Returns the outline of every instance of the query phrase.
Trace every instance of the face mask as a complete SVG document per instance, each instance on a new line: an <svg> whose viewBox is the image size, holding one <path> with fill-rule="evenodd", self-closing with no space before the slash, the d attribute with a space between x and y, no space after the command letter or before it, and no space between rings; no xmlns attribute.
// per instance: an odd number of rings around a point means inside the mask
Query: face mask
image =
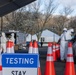
<svg viewBox="0 0 76 75"><path fill-rule="evenodd" d="M74 36L72 36L72 38L73 40Z"/></svg>

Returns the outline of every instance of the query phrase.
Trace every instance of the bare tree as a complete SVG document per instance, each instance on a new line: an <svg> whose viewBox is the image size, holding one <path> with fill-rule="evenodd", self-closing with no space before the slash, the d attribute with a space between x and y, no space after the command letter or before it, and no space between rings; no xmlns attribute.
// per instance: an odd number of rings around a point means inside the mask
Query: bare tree
<svg viewBox="0 0 76 75"><path fill-rule="evenodd" d="M55 29L55 32L60 35L61 34L64 27L65 20L68 21L69 19L67 17L60 15L58 17L54 17L54 25L53 25Z"/></svg>
<svg viewBox="0 0 76 75"><path fill-rule="evenodd" d="M25 31L28 32L29 29L31 29L28 27L29 26L28 24L29 24L29 20L31 22L30 19L32 19L30 17L31 16L31 13L29 11L25 11L26 8L25 7L11 13L12 13L5 16L6 20L8 21L8 25L7 26L6 29L14 29L14 30L18 30L23 32L25 32ZM28 26L27 25L28 25Z"/></svg>
<svg viewBox="0 0 76 75"><path fill-rule="evenodd" d="M74 10L70 7L65 7L65 5L61 11L60 9L61 12L60 13L61 15L59 17L55 18L55 26L57 30L57 33L60 35L61 34L64 27L68 27L67 22L71 19L67 18L69 17L70 14L71 16L71 12L72 14Z"/></svg>
<svg viewBox="0 0 76 75"><path fill-rule="evenodd" d="M10 29L19 30L20 29L21 31L22 27L23 19L23 14L20 12L16 13L18 12L15 11L10 14L5 16L6 20L8 21L8 25L7 25L6 29Z"/></svg>
<svg viewBox="0 0 76 75"><path fill-rule="evenodd" d="M9 16L5 16L9 24L8 28L9 26L8 30L10 28L11 30L11 28L15 30L18 30L25 31L32 34L36 33L38 38L38 41L40 37L42 32L45 28L49 21L50 24L50 19L52 18L52 14L54 13L58 6L58 5L54 3L54 0L48 0L48 1L47 5L45 1L44 8L42 10L43 11L41 14L40 10L41 12L40 8L41 9L41 4L40 0L38 0L38 1L34 3L29 5L25 8L25 7L21 9L20 9L17 11L13 12L11 18Z"/></svg>
<svg viewBox="0 0 76 75"><path fill-rule="evenodd" d="M71 8L73 7L68 6L64 6L62 10L62 14L67 17L73 13L74 9Z"/></svg>
<svg viewBox="0 0 76 75"><path fill-rule="evenodd" d="M42 32L45 28L45 27L50 20L51 17L52 19L52 14L54 13L58 6L59 5L54 4L54 0L48 0L47 3L48 1L47 5L45 1L44 8L42 9L43 13L40 13L40 4L41 2L40 1L36 3L35 2L33 6L32 4L33 9L31 10L34 10L33 18L35 18L35 25L33 30L34 30L38 38L38 41L40 37ZM37 7L37 5L38 5L38 6Z"/></svg>
<svg viewBox="0 0 76 75"><path fill-rule="evenodd" d="M68 22L69 27L68 25L69 28L73 28L76 34L76 17L72 17L69 23Z"/></svg>

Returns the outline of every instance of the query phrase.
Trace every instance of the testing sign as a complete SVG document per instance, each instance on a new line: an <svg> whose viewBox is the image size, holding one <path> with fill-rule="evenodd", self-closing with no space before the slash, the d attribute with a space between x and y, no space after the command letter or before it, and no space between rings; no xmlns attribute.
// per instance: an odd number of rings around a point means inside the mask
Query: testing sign
<svg viewBox="0 0 76 75"><path fill-rule="evenodd" d="M37 75L38 59L38 55L36 54L3 54L2 57L2 66L3 68L2 69L3 75Z"/></svg>

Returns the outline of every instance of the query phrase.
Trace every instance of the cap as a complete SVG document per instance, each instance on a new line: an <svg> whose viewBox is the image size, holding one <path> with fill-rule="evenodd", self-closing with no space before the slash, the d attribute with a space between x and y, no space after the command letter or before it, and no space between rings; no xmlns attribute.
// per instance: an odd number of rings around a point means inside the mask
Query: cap
<svg viewBox="0 0 76 75"><path fill-rule="evenodd" d="M67 28L64 28L63 31L67 31Z"/></svg>
<svg viewBox="0 0 76 75"><path fill-rule="evenodd" d="M2 32L2 36L5 36L5 34L6 33Z"/></svg>
<svg viewBox="0 0 76 75"><path fill-rule="evenodd" d="M74 33L74 29L70 29L72 33L73 31Z"/></svg>
<svg viewBox="0 0 76 75"><path fill-rule="evenodd" d="M14 36L14 33L12 33L11 36Z"/></svg>

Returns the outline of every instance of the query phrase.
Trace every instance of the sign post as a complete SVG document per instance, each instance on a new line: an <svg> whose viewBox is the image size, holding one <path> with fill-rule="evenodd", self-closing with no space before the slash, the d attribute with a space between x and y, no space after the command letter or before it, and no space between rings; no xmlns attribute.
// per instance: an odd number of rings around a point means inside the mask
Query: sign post
<svg viewBox="0 0 76 75"><path fill-rule="evenodd" d="M2 68L3 66L2 71L3 75L37 75L38 61L38 55L36 54L3 54L2 57Z"/></svg>

